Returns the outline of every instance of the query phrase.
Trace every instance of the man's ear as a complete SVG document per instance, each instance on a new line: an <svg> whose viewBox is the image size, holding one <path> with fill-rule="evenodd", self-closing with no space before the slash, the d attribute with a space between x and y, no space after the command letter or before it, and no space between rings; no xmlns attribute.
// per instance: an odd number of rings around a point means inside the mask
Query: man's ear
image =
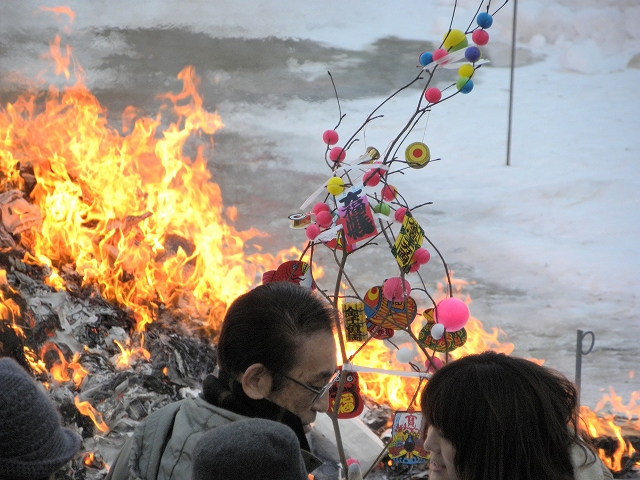
<svg viewBox="0 0 640 480"><path fill-rule="evenodd" d="M256 400L265 398L271 391L272 381L272 377L270 372L263 364L257 363L248 367L242 375L240 382L246 395L250 398Z"/></svg>

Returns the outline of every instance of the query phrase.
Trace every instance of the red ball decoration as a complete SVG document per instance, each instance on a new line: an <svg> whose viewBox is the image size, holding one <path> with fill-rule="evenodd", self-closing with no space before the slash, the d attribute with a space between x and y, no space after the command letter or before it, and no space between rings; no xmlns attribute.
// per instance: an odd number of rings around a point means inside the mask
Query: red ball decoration
<svg viewBox="0 0 640 480"><path fill-rule="evenodd" d="M433 356L432 356L430 362L428 358L425 362L425 367L427 368L427 372L430 373L434 373L438 370L443 366L443 362L442 361L439 357Z"/></svg>
<svg viewBox="0 0 640 480"><path fill-rule="evenodd" d="M414 273L418 271L420 269L421 265L418 263L413 263L409 268L409 273Z"/></svg>
<svg viewBox="0 0 640 480"><path fill-rule="evenodd" d="M469 320L469 310L466 304L461 299L453 298L445 298L438 303L435 309L435 317L438 323L442 324L448 332L454 332L463 328Z"/></svg>
<svg viewBox="0 0 640 480"><path fill-rule="evenodd" d="M400 207L395 211L394 216L395 220L401 223L402 223L406 214L408 210L408 209L404 207Z"/></svg>
<svg viewBox="0 0 640 480"><path fill-rule="evenodd" d="M430 255L429 251L423 248L419 248L414 252L413 259L414 261L421 265L428 263L430 259Z"/></svg>
<svg viewBox="0 0 640 480"><path fill-rule="evenodd" d="M334 145L339 141L339 137L338 133L334 130L326 130L323 134L322 138L323 138L324 143L328 145Z"/></svg>
<svg viewBox="0 0 640 480"><path fill-rule="evenodd" d="M320 227L316 224L310 224L306 229L306 235L308 239L312 241L315 240L320 233Z"/></svg>
<svg viewBox="0 0 640 480"><path fill-rule="evenodd" d="M381 171L378 169L371 169L363 175L363 182L365 186L375 187L379 184L381 177Z"/></svg>
<svg viewBox="0 0 640 480"><path fill-rule="evenodd" d="M441 100L442 95L441 90L435 87L431 87L426 90L425 95L426 100L431 103L436 103Z"/></svg>
<svg viewBox="0 0 640 480"><path fill-rule="evenodd" d="M397 189L391 185L386 185L382 188L381 193L383 200L387 201L391 201L395 199L397 195Z"/></svg>
<svg viewBox="0 0 640 480"><path fill-rule="evenodd" d="M333 221L333 217L330 212L326 211L321 211L316 214L316 222L319 226L323 228L327 228L330 227Z"/></svg>
<svg viewBox="0 0 640 480"><path fill-rule="evenodd" d="M335 147L330 150L329 155L330 160L334 161L335 162L343 161L346 157L346 151L341 147Z"/></svg>
<svg viewBox="0 0 640 480"><path fill-rule="evenodd" d="M438 60L448 55L448 51L447 50L443 48L439 48L433 52L433 56L432 57L434 61Z"/></svg>
<svg viewBox="0 0 640 480"><path fill-rule="evenodd" d="M330 208L326 203L322 202L318 202L313 206L312 211L313 213L317 215L319 213L323 211L330 212Z"/></svg>
<svg viewBox="0 0 640 480"><path fill-rule="evenodd" d="M487 44L489 40L489 35L487 31L482 29L477 29L479 30L475 30L472 34L472 41L477 45L482 46Z"/></svg>
<svg viewBox="0 0 640 480"><path fill-rule="evenodd" d="M393 277L386 280L383 286L383 296L388 300L395 302L400 302L405 300L409 295L411 291L411 287L408 281L404 280L400 277ZM404 292L403 289L403 283L404 285Z"/></svg>

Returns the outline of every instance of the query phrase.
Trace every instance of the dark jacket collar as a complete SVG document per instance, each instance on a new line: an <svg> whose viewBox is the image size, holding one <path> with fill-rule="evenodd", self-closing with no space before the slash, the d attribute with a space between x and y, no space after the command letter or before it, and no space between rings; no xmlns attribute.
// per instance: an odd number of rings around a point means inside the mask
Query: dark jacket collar
<svg viewBox="0 0 640 480"><path fill-rule="evenodd" d="M285 424L293 430L299 441L301 449L308 452L311 448L305 435L302 423L298 416L266 399L256 400L249 398L244 392L240 383L230 378L222 372L219 377L208 375L203 382L202 396L207 402L235 413L249 417L269 419Z"/></svg>

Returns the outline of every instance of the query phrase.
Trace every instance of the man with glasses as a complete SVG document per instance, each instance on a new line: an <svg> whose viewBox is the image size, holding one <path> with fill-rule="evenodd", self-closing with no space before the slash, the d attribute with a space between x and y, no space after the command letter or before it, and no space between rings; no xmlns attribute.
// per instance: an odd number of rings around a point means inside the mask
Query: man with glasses
<svg viewBox="0 0 640 480"><path fill-rule="evenodd" d="M333 331L338 313L329 303L309 289L287 282L273 282L258 287L236 299L226 313L217 347L218 373L204 379L202 397L177 402L153 413L138 427L131 440L125 443L106 480L181 480L190 478L195 443L208 430L247 417L274 420L290 427L298 438L308 473L322 463L311 454L306 435L318 412L327 412L329 405L328 390L337 379L336 348ZM239 462L238 473L243 471Z"/></svg>

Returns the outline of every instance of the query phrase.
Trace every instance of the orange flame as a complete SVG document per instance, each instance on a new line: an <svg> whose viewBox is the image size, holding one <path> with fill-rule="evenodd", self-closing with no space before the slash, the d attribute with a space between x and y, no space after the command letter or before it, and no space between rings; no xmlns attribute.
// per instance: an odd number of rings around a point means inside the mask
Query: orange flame
<svg viewBox="0 0 640 480"><path fill-rule="evenodd" d="M75 16L75 12L72 11L69 6L64 6L52 7L40 6L40 10L54 13L57 19L61 15L67 15L69 18L69 23L73 23Z"/></svg>
<svg viewBox="0 0 640 480"><path fill-rule="evenodd" d="M21 97L0 112L0 168L5 175L0 181L0 190L25 187L19 168L33 168L36 184L30 196L42 213L42 224L22 236L31 248L33 259L50 268L49 284L61 289L63 283L59 268L72 263L85 283L98 285L104 297L130 309L136 319L139 332L154 319L160 306L165 306L216 329L229 302L251 287L265 270L275 268L275 258L269 254L245 253L246 241L262 234L256 230L238 231L228 223L235 218L234 208L223 208L220 189L211 179L206 160L206 142L202 142L192 158L185 155L187 141L201 135L212 135L223 126L219 115L205 110L197 88L199 81L192 67L186 67L178 76L183 82L183 92L159 97L172 103L173 122L161 132L162 118L135 117L135 110L127 109L126 116L132 126L128 135L122 136L106 122L106 111L80 81L60 92L52 87L44 97L45 107L40 109L40 97ZM58 73L68 74L72 55L61 51L60 38L56 37L51 49Z"/></svg>
<svg viewBox="0 0 640 480"><path fill-rule="evenodd" d="M596 412L603 410L607 404L610 404L610 410L618 416L628 417L627 424L631 427L637 430L640 430L640 403L637 401L640 400L640 391L635 391L631 393L630 399L627 405L624 404L621 397L617 395L614 389L610 385L609 390L609 394L604 394L602 399L598 403L595 408ZM630 372L630 377L633 378L633 372Z"/></svg>
<svg viewBox="0 0 640 480"><path fill-rule="evenodd" d="M117 369L126 369L134 365L137 360L140 356L149 361L151 356L150 352L144 349L144 335L141 335L140 346L138 347L125 348L117 339L113 341L117 345L121 352L118 356L115 363Z"/></svg>
<svg viewBox="0 0 640 480"><path fill-rule="evenodd" d="M419 400L418 389L425 385L417 378L409 378L390 375L367 373L360 373L361 383L361 392L381 404L388 404L393 410L406 410L415 397L414 408ZM467 343L449 354L451 360L462 356L487 350L492 350L508 354L512 352L514 347L513 343L501 343L498 337L505 334L499 329L493 328L491 332L485 331L481 322L472 316L465 327L468 335ZM399 362L384 343L376 340L372 340L353 357L353 364L387 370L407 370L407 365ZM427 370L424 365L426 357L414 347L416 354L413 363L423 371ZM356 343L347 343L347 357L352 356L361 345ZM411 327L416 336L425 323L416 318ZM398 348L406 347L413 348L413 343L399 344ZM445 359L444 354L437 354L441 359Z"/></svg>
<svg viewBox="0 0 640 480"><path fill-rule="evenodd" d="M83 415L90 417L96 426L101 432L105 433L109 431L109 428L104 421L101 413L96 410L88 401L80 401L79 397L75 395L74 399L74 403L79 412Z"/></svg>
<svg viewBox="0 0 640 480"><path fill-rule="evenodd" d="M592 438L603 437L611 437L617 439L617 449L610 455L601 447L598 452L600 458L607 467L614 472L620 472L623 468L623 459L633 457L635 450L629 441L626 441L623 437L621 427L615 423L616 419L614 415L609 415L603 416L592 411L587 406L581 406L580 416L586 428L587 432Z"/></svg>
<svg viewBox="0 0 640 480"><path fill-rule="evenodd" d="M640 430L640 405L638 401L640 393L636 391L632 392L628 404L624 404L621 397L615 393L613 388L609 386L609 395L605 393L593 412L586 406L581 406L581 417L590 436L594 438L603 436L617 438L617 449L610 457L604 449L599 449L599 457L611 471L618 472L623 469L623 459L633 457L635 450L631 443L623 438L622 429L626 428L636 431ZM602 410L609 404L608 413ZM626 416L626 420L621 426L620 424ZM633 372L630 372L630 377L633 378Z"/></svg>
<svg viewBox="0 0 640 480"><path fill-rule="evenodd" d="M67 362L62 352L56 344L52 342L46 342L40 350L40 357L43 362L46 354L50 351L56 352L59 360L51 366L50 373L57 382L64 382L73 381L77 388L88 373L80 363L79 364L80 353L76 352L71 362Z"/></svg>

